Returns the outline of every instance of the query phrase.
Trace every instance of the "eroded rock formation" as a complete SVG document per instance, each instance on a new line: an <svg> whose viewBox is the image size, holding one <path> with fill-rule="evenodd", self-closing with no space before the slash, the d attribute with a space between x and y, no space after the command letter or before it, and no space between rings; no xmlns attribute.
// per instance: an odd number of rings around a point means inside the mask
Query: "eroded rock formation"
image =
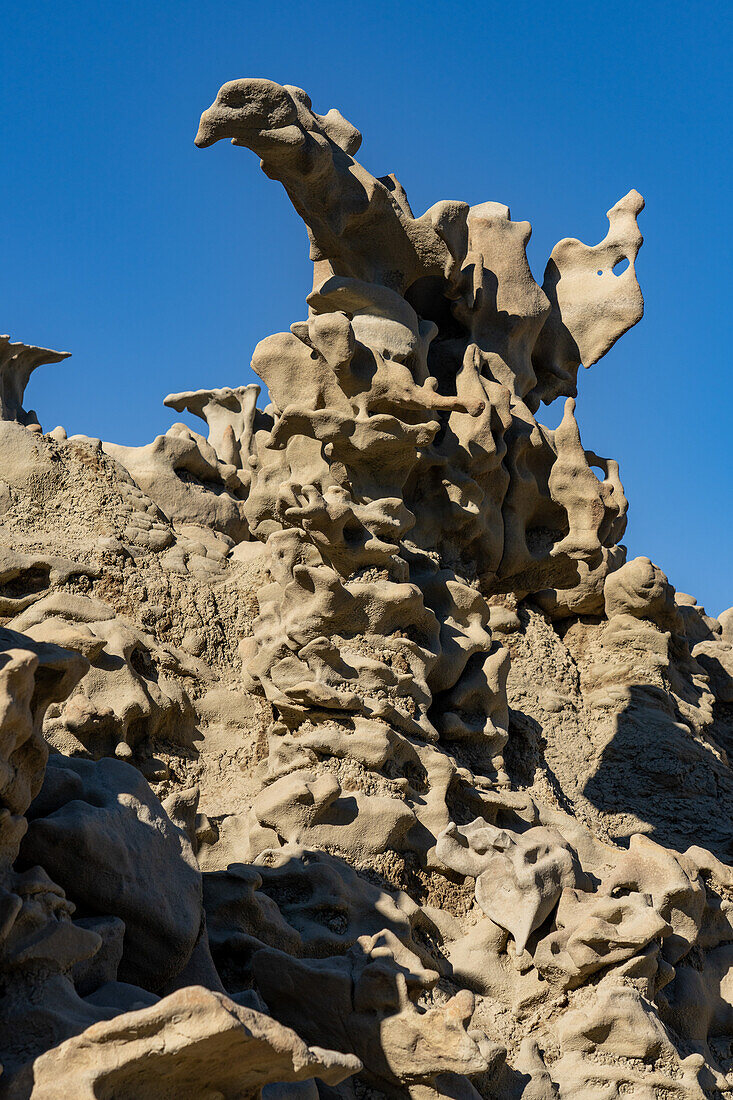
<svg viewBox="0 0 733 1100"><path fill-rule="evenodd" d="M226 83L200 121L199 147L226 138L257 153L268 176L281 182L308 230L315 273L306 318L256 345L252 362L270 401L258 410L259 386L206 378L219 388L169 395L165 404L206 421L208 438L180 423L143 448L42 429L20 406L31 367L61 356L6 343L0 430L0 1014L0 1098L127 1097L489 1098L696 1098L733 1092L733 709L733 611L713 619L648 559L625 560L626 501L617 463L585 449L575 415L578 367L595 364L644 311L635 270L643 199L633 190L610 209L608 235L595 247L564 239L552 251L541 287L534 281L525 252L531 229L498 203L441 202L417 218L395 176L373 177L355 158L361 135L335 110L318 116L304 91L261 79ZM564 414L554 431L538 421L540 407L564 397Z"/></svg>

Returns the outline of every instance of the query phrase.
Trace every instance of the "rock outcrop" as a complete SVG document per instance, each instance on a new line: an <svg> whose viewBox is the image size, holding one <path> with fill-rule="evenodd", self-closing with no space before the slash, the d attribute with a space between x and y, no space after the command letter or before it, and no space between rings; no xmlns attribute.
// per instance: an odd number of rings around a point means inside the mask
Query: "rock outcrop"
<svg viewBox="0 0 733 1100"><path fill-rule="evenodd" d="M21 402L31 368L62 356L5 342L0 417L0 1098L361 1098L700 1098L733 1092L733 611L714 619L646 557L628 561L623 541L628 506L617 463L585 448L575 414L579 367L595 364L644 312L635 269L643 198L633 190L608 211L609 233L597 246L566 239L554 247L539 286L525 256L531 228L498 203L441 202L417 218L395 176L373 177L355 158L362 137L336 110L317 115L303 90L256 79L228 82L201 118L197 146L226 138L255 152L268 176L281 182L308 230L314 271L306 318L258 343L251 362L270 399L258 410L260 387L218 377L201 381L221 387L170 395L165 405L207 421L208 438L179 423L145 447L124 447L57 429L46 435ZM563 397L559 427L543 427L538 410Z"/></svg>

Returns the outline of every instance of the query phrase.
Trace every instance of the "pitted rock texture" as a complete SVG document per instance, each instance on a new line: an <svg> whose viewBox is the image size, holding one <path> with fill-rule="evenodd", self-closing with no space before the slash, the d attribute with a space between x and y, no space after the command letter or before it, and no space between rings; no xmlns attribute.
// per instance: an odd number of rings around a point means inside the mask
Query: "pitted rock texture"
<svg viewBox="0 0 733 1100"><path fill-rule="evenodd" d="M586 449L575 414L579 367L595 364L644 312L636 271L643 198L632 190L608 211L608 234L597 246L566 239L554 247L539 286L525 256L531 228L499 203L440 202L417 218L395 176L374 177L355 159L362 137L336 110L317 115L304 90L254 78L226 83L201 118L197 146L227 139L256 153L266 174L281 182L308 230L314 270L306 317L256 345L251 363L268 393L232 378L201 378L204 389L167 396L165 404L207 422L207 436L179 423L142 448L43 430L21 404L31 368L62 356L17 344L3 344L0 462L0 1099L238 1097L584 1100L718 1097L733 1089L733 609L714 619L646 557L628 561L622 541L628 507L617 462ZM542 426L539 408L563 397L559 427Z"/></svg>

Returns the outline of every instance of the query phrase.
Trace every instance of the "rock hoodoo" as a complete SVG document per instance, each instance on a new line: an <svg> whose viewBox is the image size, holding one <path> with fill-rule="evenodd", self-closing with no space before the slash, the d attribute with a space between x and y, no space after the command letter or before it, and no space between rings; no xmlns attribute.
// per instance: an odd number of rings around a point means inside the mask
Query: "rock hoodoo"
<svg viewBox="0 0 733 1100"><path fill-rule="evenodd" d="M21 403L31 369L64 356L7 340L0 352L0 1100L292 1097L328 1100L374 1097L604 1100L624 1096L689 1100L733 1092L733 643L733 612L713 618L647 558L625 559L626 501L617 463L585 449L575 415L578 367L594 365L644 312L635 269L643 198L633 190L612 207L602 243L558 242L538 286L525 256L531 228L498 203L440 202L417 218L395 176L373 177L355 158L362 136L335 109L319 116L303 90L255 78L226 83L201 118L197 146L227 139L256 153L267 176L281 182L308 230L314 276L305 319L257 344L251 364L268 392L226 377L201 380L222 387L169 395L166 405L206 421L207 437L180 422L143 448L43 430ZM564 415L554 431L537 420L541 407L563 397Z"/></svg>

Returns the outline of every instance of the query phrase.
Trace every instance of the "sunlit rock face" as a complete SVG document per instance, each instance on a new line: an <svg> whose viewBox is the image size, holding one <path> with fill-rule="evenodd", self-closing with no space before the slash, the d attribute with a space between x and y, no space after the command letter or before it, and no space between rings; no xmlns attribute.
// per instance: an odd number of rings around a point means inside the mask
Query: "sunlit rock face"
<svg viewBox="0 0 733 1100"><path fill-rule="evenodd" d="M21 404L31 368L62 356L6 341L0 350L0 625L0 849L0 1100L69 1096L374 1098L701 1098L733 1090L733 770L733 611L713 619L647 558L625 559L626 501L617 462L585 448L576 416L578 368L596 363L644 312L635 269L643 198L632 190L608 211L608 235L597 245L559 241L538 285L525 255L532 228L498 202L441 201L417 218L395 176L374 177L355 159L362 135L335 110L316 114L304 90L254 78L226 83L201 118L197 146L227 139L256 153L267 176L281 182L309 232L314 279L302 320L258 343L251 361L269 396L233 377L200 379L205 389L168 395L165 404L207 422L207 437L178 422L146 447L125 447L55 429L47 435ZM564 398L557 429L542 426L539 409Z"/></svg>

